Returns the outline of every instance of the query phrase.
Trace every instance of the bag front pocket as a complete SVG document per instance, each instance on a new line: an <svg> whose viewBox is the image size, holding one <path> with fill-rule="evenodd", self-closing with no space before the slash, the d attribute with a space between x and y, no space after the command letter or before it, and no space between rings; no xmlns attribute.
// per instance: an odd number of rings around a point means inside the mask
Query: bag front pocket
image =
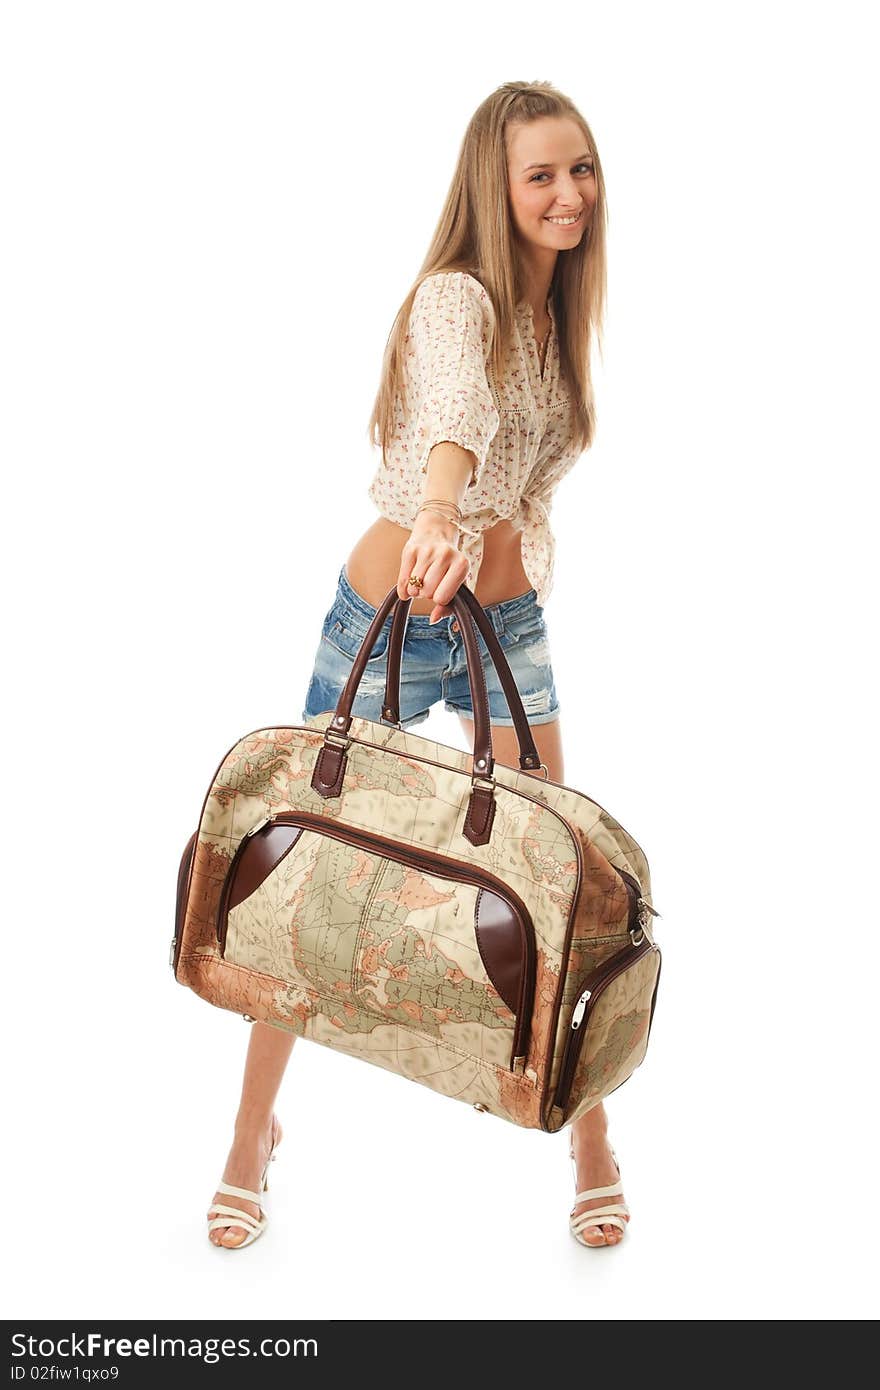
<svg viewBox="0 0 880 1390"><path fill-rule="evenodd" d="M308 990L393 1025L437 1038L480 1060L523 1072L534 996L536 952L533 923L524 904L508 885L484 869L420 847L409 846L310 812L280 812L253 827L241 842L226 877L216 924L220 954L230 961Z"/></svg>
<svg viewBox="0 0 880 1390"><path fill-rule="evenodd" d="M566 1123L591 1107L585 1102L606 1096L625 1081L642 1061L646 1052L655 1003L661 963L660 948L644 934L641 940L629 945L593 970L579 983L577 996L573 1005L554 1103Z"/></svg>

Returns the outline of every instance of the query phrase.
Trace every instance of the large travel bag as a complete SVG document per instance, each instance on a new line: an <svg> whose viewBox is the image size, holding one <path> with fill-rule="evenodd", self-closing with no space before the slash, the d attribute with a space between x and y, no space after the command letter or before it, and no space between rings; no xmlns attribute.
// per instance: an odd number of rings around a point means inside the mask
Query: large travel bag
<svg viewBox="0 0 880 1390"><path fill-rule="evenodd" d="M474 751L467 754L399 727L400 664L410 603L391 589L366 631L336 709L300 725L256 730L237 741L216 770L180 864L171 963L176 979L212 1004L348 1053L521 1126L555 1133L625 1082L645 1058L662 960L653 933L649 867L642 849L614 818L588 796L547 779L501 642L476 597L462 584L451 602L464 640L474 712ZM493 660L519 737L519 769L494 762L483 661ZM386 692L380 723L351 715L368 657L389 621Z"/></svg>

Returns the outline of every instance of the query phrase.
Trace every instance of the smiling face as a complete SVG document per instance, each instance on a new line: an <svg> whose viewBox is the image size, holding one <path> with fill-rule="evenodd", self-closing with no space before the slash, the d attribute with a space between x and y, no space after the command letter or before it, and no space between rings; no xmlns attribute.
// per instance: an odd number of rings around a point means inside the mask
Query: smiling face
<svg viewBox="0 0 880 1390"><path fill-rule="evenodd" d="M583 131L571 117L541 117L527 123L511 125L507 133L507 155L511 210L517 235L532 246L555 252L571 249L577 245L589 223L598 193L593 163Z"/></svg>

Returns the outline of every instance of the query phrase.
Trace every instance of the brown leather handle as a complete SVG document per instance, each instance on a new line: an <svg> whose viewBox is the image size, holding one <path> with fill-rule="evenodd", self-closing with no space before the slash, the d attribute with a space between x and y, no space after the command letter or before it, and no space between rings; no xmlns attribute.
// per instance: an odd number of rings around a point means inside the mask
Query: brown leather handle
<svg viewBox="0 0 880 1390"><path fill-rule="evenodd" d="M495 811L493 770L494 766L487 687L473 619L480 613L487 627L491 627L474 595L462 584L451 599L463 640L468 677L472 698L475 728L472 764L472 788L463 833L474 844L485 844L489 840ZM392 623L392 635L397 632L396 664L398 688L402 639L411 598L400 599L395 585L387 594L372 619L324 735L324 744L316 760L311 781L312 787L323 797L340 796L343 786L353 705L370 653L392 608L402 611L403 617ZM512 675L497 640L490 650L515 720L521 748L520 763L523 768L537 768L541 765Z"/></svg>
<svg viewBox="0 0 880 1390"><path fill-rule="evenodd" d="M459 621L464 643L466 662L475 715L474 768L476 774L486 777L491 776L494 760L492 754L487 692L484 672L472 620L459 590L452 598L451 604ZM404 624L408 614L411 598L400 599L395 586L389 592L376 611L354 660L352 669L339 697L333 719L328 727L336 733L347 736L351 721L353 704L366 667L370 651L377 641L387 616L394 606L403 611ZM399 673L400 658L398 654L397 663Z"/></svg>
<svg viewBox="0 0 880 1390"><path fill-rule="evenodd" d="M457 592L468 606L474 623L484 639L501 683L514 724L519 746L519 763L522 770L538 769L541 764L515 680L491 622L476 596L462 583ZM382 713L384 719L399 723L400 671L406 626L411 599L399 600L394 615L388 649L385 697Z"/></svg>

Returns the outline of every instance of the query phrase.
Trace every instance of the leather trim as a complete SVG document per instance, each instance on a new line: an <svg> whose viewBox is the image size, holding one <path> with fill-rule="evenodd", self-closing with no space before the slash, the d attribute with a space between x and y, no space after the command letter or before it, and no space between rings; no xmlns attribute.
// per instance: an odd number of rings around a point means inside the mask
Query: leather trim
<svg viewBox="0 0 880 1390"><path fill-rule="evenodd" d="M311 787L325 798L341 796L347 759L344 750L325 743L317 756L311 780Z"/></svg>
<svg viewBox="0 0 880 1390"><path fill-rule="evenodd" d="M173 970L176 978L177 967L182 940L186 904L188 899L197 842L199 833L197 829L188 840L180 862L177 880L174 938Z"/></svg>
<svg viewBox="0 0 880 1390"><path fill-rule="evenodd" d="M521 922L508 903L487 889L481 888L478 894L475 912L475 934L481 958L494 987L507 1006L515 1015L519 1015L525 962L525 943L523 939Z"/></svg>
<svg viewBox="0 0 880 1390"><path fill-rule="evenodd" d="M303 832L303 827L286 824L272 824L249 838L242 853L237 862L229 889L226 910L230 911L254 893L276 868L291 850Z"/></svg>
<svg viewBox="0 0 880 1390"><path fill-rule="evenodd" d="M496 803L493 795L486 788L474 787L469 801L467 814L462 829L464 835L474 846L485 844L489 841L495 814Z"/></svg>

